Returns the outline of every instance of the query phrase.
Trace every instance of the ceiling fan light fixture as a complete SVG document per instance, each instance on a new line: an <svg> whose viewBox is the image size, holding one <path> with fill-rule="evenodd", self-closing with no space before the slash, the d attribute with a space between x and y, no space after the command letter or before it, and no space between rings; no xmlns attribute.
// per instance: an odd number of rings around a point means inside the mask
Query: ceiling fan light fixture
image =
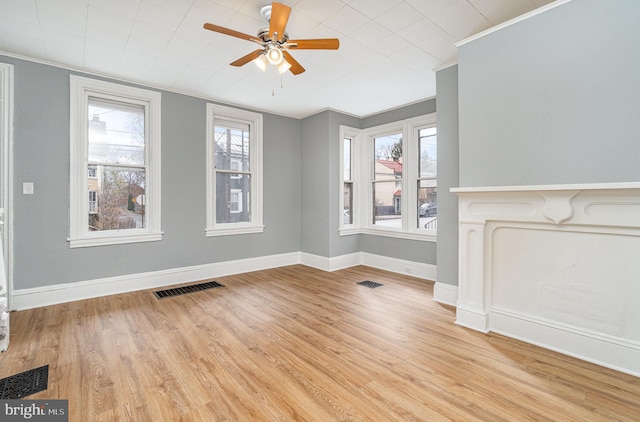
<svg viewBox="0 0 640 422"><path fill-rule="evenodd" d="M277 65L279 74L282 74L289 70L291 68L291 64L285 59L283 59L281 63L278 66Z"/></svg>
<svg viewBox="0 0 640 422"><path fill-rule="evenodd" d="M269 63L276 66L281 64L284 58L283 59L283 54L280 48L273 46L269 48L268 49L266 53L266 57Z"/></svg>
<svg viewBox="0 0 640 422"><path fill-rule="evenodd" d="M266 68L268 64L267 58L263 55L261 55L252 61L255 63L258 68L264 72L266 71Z"/></svg>

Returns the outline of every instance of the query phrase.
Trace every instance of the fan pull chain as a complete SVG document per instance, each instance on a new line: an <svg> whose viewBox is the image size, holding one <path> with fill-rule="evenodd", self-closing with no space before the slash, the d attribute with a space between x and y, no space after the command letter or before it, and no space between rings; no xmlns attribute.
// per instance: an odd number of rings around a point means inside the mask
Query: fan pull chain
<svg viewBox="0 0 640 422"><path fill-rule="evenodd" d="M283 77L283 73L285 72L281 73L277 72L277 68L276 71L276 76L273 80L272 89L272 96L274 96L276 95L275 86L276 79L279 73L280 81L280 88L282 89L284 88Z"/></svg>

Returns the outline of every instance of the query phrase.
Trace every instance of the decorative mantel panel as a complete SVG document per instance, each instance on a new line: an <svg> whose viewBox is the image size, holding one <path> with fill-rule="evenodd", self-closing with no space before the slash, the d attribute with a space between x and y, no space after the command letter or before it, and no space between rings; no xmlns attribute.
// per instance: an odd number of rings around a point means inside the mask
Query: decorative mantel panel
<svg viewBox="0 0 640 422"><path fill-rule="evenodd" d="M459 292L456 323L483 332L494 331L635 375L640 375L640 183L612 183L608 184L527 186L452 189L459 197Z"/></svg>

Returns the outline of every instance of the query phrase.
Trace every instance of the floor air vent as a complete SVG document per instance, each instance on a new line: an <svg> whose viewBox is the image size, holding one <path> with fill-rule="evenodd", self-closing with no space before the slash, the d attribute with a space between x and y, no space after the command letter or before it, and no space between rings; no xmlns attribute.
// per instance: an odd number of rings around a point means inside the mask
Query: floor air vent
<svg viewBox="0 0 640 422"><path fill-rule="evenodd" d="M221 287L225 286L215 281L206 282L193 285L174 288L159 291L155 291L154 294L158 299L177 296L209 289Z"/></svg>
<svg viewBox="0 0 640 422"><path fill-rule="evenodd" d="M27 396L47 389L48 379L48 365L46 365L41 367L29 370L15 375L0 379L0 399L4 400L13 399L19 399Z"/></svg>
<svg viewBox="0 0 640 422"><path fill-rule="evenodd" d="M376 288L382 286L383 286L383 284L371 281L366 280L366 281L359 282L356 284L371 288Z"/></svg>

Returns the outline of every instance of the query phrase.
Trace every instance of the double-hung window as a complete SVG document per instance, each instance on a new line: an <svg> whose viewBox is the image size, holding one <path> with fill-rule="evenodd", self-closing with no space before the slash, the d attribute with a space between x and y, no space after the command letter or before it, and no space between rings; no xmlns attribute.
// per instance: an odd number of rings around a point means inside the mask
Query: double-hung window
<svg viewBox="0 0 640 422"><path fill-rule="evenodd" d="M262 221L262 123L263 119L261 114L236 109L212 104L207 104L207 223L206 232L207 236L226 235L263 232L264 228Z"/></svg>
<svg viewBox="0 0 640 422"><path fill-rule="evenodd" d="M357 197L356 193L359 186L356 182L357 177L356 173L357 169L356 162L356 149L358 136L358 131L345 127L341 127L340 135L341 137L341 174L340 183L341 188L340 207L342 214L339 225L341 230L346 230L353 229L356 225L357 216L354 213L355 201Z"/></svg>
<svg viewBox="0 0 640 422"><path fill-rule="evenodd" d="M71 180L70 193L70 247L80 247L160 240L162 236L160 222L160 130L161 96L158 92L71 75L70 79L71 97L70 109L71 153L70 160Z"/></svg>
<svg viewBox="0 0 640 422"><path fill-rule="evenodd" d="M437 217L437 135L435 113L415 118L366 129L356 129L343 126L340 133L341 145L341 218L340 235L359 233L432 241L436 241Z"/></svg>

